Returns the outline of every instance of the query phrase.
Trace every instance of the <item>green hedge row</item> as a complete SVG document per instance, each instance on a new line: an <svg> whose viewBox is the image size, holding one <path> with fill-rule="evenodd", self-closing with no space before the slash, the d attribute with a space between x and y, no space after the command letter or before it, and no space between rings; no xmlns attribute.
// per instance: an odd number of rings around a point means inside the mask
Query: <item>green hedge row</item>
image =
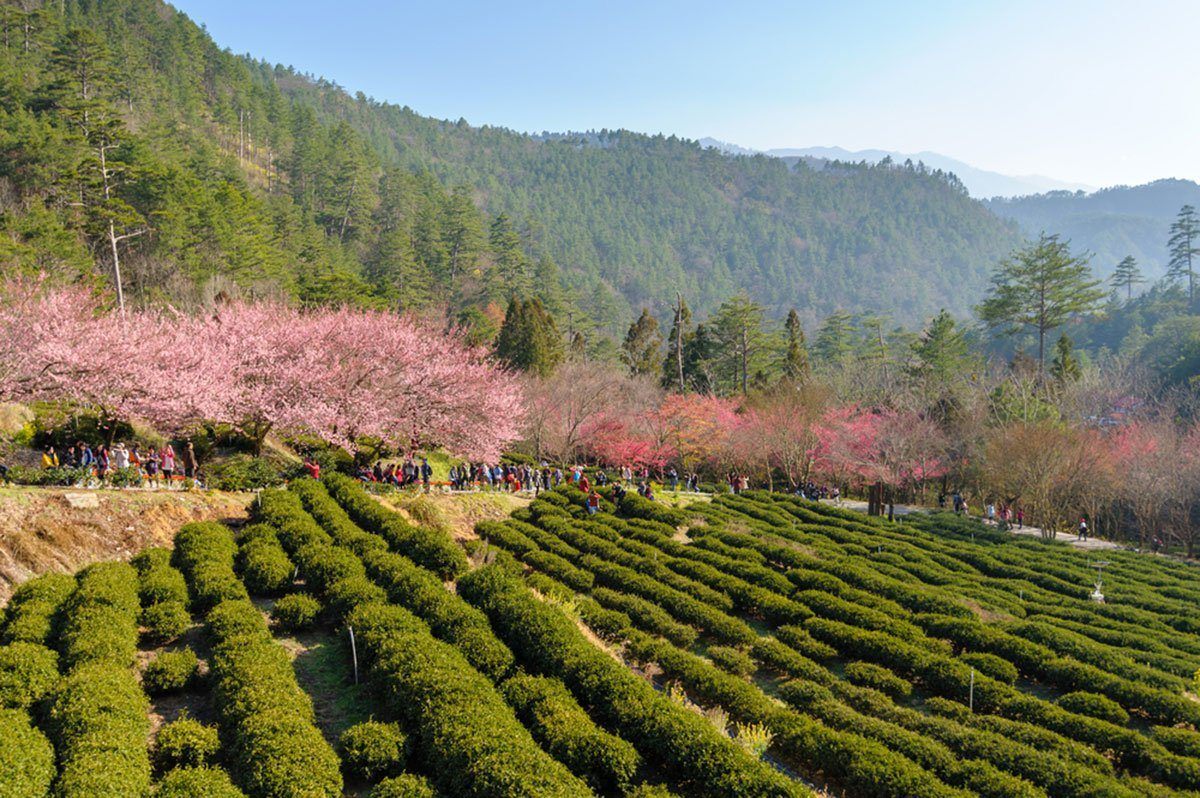
<svg viewBox="0 0 1200 798"><path fill-rule="evenodd" d="M227 774L219 769L208 767L185 767L172 770L161 780L154 793L154 798L245 798L244 794L232 784Z"/></svg>
<svg viewBox="0 0 1200 798"><path fill-rule="evenodd" d="M75 579L68 574L50 573L30 579L17 587L6 606L0 628L0 643L25 642L47 645L53 634L53 625L59 608L76 587Z"/></svg>
<svg viewBox="0 0 1200 798"><path fill-rule="evenodd" d="M694 627L677 621L667 612L657 605L639 596L601 587L593 590L590 596L603 606L609 609L625 613L638 628L653 634L659 635L684 648L690 648L697 638L697 632Z"/></svg>
<svg viewBox="0 0 1200 798"><path fill-rule="evenodd" d="M81 570L76 576L77 588L63 603L61 610L62 620L58 636L58 647L62 655L62 665L69 670L87 664L100 662L123 667L132 667L135 658L138 640L137 618L139 614L138 579L136 570L128 563L108 562L95 564Z"/></svg>
<svg viewBox="0 0 1200 798"><path fill-rule="evenodd" d="M389 710L404 721L416 739L418 751L441 793L468 798L499 798L503 796L538 796L570 798L592 794L585 784L541 750L490 681L472 667L457 649L434 638L427 625L413 614L396 605L371 604L358 606L348 617L373 682Z"/></svg>
<svg viewBox="0 0 1200 798"><path fill-rule="evenodd" d="M292 583L295 570L295 566L285 551L273 531L261 524L257 524L251 531L240 540L236 562L236 568L250 594L265 596L276 596L287 590Z"/></svg>
<svg viewBox="0 0 1200 798"><path fill-rule="evenodd" d="M185 715L163 726L156 732L153 758L155 767L160 773L181 767L197 768L209 765L216 757L220 748L219 735L215 727L205 725Z"/></svg>
<svg viewBox="0 0 1200 798"><path fill-rule="evenodd" d="M366 562L368 573L386 592L390 600L404 606L426 622L435 636L457 647L474 668L495 681L502 679L511 671L514 657L506 645L497 638L484 615L455 594L447 591L435 576L401 555L381 552L368 555Z"/></svg>
<svg viewBox="0 0 1200 798"><path fill-rule="evenodd" d="M48 731L57 751L59 770L55 793L62 798L93 798L97 796L141 796L150 788L151 772L147 747L149 704L123 654L119 654L111 661L96 661L78 664L56 689L48 715ZM129 587L136 593L136 580L132 580Z"/></svg>
<svg viewBox="0 0 1200 798"><path fill-rule="evenodd" d="M580 565L594 574L598 583L615 590L639 596L663 608L679 621L692 625L719 641L734 644L750 644L758 637L746 623L665 584L650 576L631 568L606 561L592 555L585 555L581 560Z"/></svg>
<svg viewBox="0 0 1200 798"><path fill-rule="evenodd" d="M673 571L664 564L661 557L645 556L625 549L637 541L622 540L619 534L610 527L598 521L592 520L563 522L559 519L549 518L540 522L545 528L579 551L618 565L638 571L666 586L683 593L723 613L730 611L733 607L733 600L723 593ZM576 564L586 568L576 559Z"/></svg>
<svg viewBox="0 0 1200 798"><path fill-rule="evenodd" d="M171 565L171 553L168 549L157 547L143 550L130 561L138 573L138 594L142 609L140 619L149 640L159 645L174 639L185 632L191 626L192 618L187 608L189 599L186 583L182 573Z"/></svg>
<svg viewBox="0 0 1200 798"><path fill-rule="evenodd" d="M217 710L232 767L246 793L253 798L311 798L342 795L340 760L315 726L311 700L297 683L288 653L272 639L260 612L246 599L225 600L210 611L206 623L214 644L210 665L213 701Z"/></svg>
<svg viewBox="0 0 1200 798"><path fill-rule="evenodd" d="M773 748L787 761L809 773L833 781L849 794L866 798L898 798L902 796L959 797L958 793L905 755L891 751L883 744L847 730L835 729L797 712L780 709L757 687L743 679L723 672L698 656L680 650L662 641L641 636L631 641L630 652L637 661L657 663L667 678L679 680L693 698L704 704L720 706L738 721L764 724L775 734Z"/></svg>
<svg viewBox="0 0 1200 798"><path fill-rule="evenodd" d="M466 557L461 548L446 534L440 531L412 525L398 513L388 509L367 494L358 481L343 475L331 473L321 479L329 492L359 526L384 538L392 549L407 556L418 564L435 572L444 579L451 579L467 569Z"/></svg>
<svg viewBox="0 0 1200 798"><path fill-rule="evenodd" d="M1098 751L1111 752L1119 764L1177 788L1196 789L1200 784L1200 761L1193 762L1173 754L1143 734L1108 722L1070 712L983 675L976 674L974 681L974 701L978 710L1024 721L1088 743ZM919 684L928 692L962 702L971 690L970 667L962 662L924 650L881 632L868 631L824 619L810 619L804 627L818 639L833 644L845 655L857 657L883 665Z"/></svg>
<svg viewBox="0 0 1200 798"><path fill-rule="evenodd" d="M634 743L640 754L693 794L729 798L741 796L797 796L807 794L803 788L754 759L716 731L707 720L670 701L609 656L591 644L562 612L538 600L520 581L491 565L467 574L459 580L459 591L466 599L485 611L499 633L531 670L561 679L584 706L609 728L620 729L624 737Z"/></svg>
<svg viewBox="0 0 1200 798"><path fill-rule="evenodd" d="M27 712L17 709L0 709L0 798L35 798L48 795L55 775L55 761L53 748L42 732L32 725Z"/></svg>
<svg viewBox="0 0 1200 798"><path fill-rule="evenodd" d="M546 750L599 793L606 794L623 794L628 791L640 764L640 758L633 746L627 742L598 728L561 682L545 677L522 675L508 680L502 687L503 694L522 722Z"/></svg>
<svg viewBox="0 0 1200 798"><path fill-rule="evenodd" d="M176 535L171 563L184 574L188 585L192 606L195 611L205 613L222 601L249 598L245 586L233 570L237 547L231 531L223 525L215 522L195 522L183 526Z"/></svg>
<svg viewBox="0 0 1200 798"><path fill-rule="evenodd" d="M28 710L48 696L59 679L58 656L56 652L39 644L19 641L0 646L0 708Z"/></svg>
<svg viewBox="0 0 1200 798"><path fill-rule="evenodd" d="M590 590L593 584L593 578L591 574L575 566L564 557L552 551L543 549L533 540L515 527L519 522L509 520L501 522L491 521L482 521L476 524L476 531L480 538L508 551L519 560L582 593Z"/></svg>

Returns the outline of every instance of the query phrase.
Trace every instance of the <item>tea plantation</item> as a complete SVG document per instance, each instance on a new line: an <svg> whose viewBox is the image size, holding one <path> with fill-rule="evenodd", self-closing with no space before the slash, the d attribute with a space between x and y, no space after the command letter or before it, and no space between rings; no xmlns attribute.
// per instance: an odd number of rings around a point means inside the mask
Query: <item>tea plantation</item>
<svg viewBox="0 0 1200 798"><path fill-rule="evenodd" d="M1176 561L1124 552L1106 553L1101 603L1092 597L1097 570L1086 554L1036 540L1017 539L947 515L914 516L896 524L777 494L750 492L674 510L630 494L588 516L582 494L570 487L546 493L505 521L479 522L477 539L463 546L441 530L412 525L346 477L332 475L261 494L251 524L236 530L211 522L180 528L173 550L149 549L131 560L33 579L18 589L0 621L0 796L194 796L288 798L350 795L491 798L502 796L789 796L1053 798L1200 795L1200 570ZM333 732L325 703L303 685L289 635L326 634L345 647L334 682L369 696L369 716ZM155 724L172 700L207 709Z"/></svg>

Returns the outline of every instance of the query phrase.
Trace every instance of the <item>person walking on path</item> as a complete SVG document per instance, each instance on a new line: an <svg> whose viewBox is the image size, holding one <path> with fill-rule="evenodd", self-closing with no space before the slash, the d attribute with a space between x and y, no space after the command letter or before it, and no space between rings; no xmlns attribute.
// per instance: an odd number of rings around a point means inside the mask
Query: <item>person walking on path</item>
<svg viewBox="0 0 1200 798"><path fill-rule="evenodd" d="M433 470L428 461L427 458L421 458L420 474L423 484L425 493L429 493L430 489L430 483L433 471Z"/></svg>
<svg viewBox="0 0 1200 798"><path fill-rule="evenodd" d="M189 479L195 479L197 472L197 461L194 449L194 445L192 441L188 441L185 446L181 458L185 477Z"/></svg>
<svg viewBox="0 0 1200 798"><path fill-rule="evenodd" d="M1088 538L1088 526L1085 518L1081 516L1079 523L1077 533L1077 540L1082 541L1086 541Z"/></svg>
<svg viewBox="0 0 1200 798"><path fill-rule="evenodd" d="M175 471L176 463L176 453L169 442L162 447L160 465L166 486L169 488Z"/></svg>

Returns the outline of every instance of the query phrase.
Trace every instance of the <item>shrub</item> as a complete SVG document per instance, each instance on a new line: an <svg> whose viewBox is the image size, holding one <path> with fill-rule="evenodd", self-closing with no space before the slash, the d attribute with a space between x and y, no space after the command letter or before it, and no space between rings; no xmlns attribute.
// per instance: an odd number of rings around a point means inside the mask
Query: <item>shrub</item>
<svg viewBox="0 0 1200 798"><path fill-rule="evenodd" d="M488 679L470 667L458 649L433 639L423 621L396 605L365 605L357 608L348 621L355 629L372 676L390 710L396 713L414 733L442 794L475 798L506 794L517 783L525 794L567 798L587 794L586 786L540 749Z"/></svg>
<svg viewBox="0 0 1200 798"><path fill-rule="evenodd" d="M256 537L241 545L238 555L238 567L248 591L256 595L275 595L290 585L295 571L295 567L276 538Z"/></svg>
<svg viewBox="0 0 1200 798"><path fill-rule="evenodd" d="M167 651L159 653L145 668L142 675L142 687L148 694L155 695L183 691L191 685L197 676L199 663L196 655L190 648L177 651Z"/></svg>
<svg viewBox="0 0 1200 798"><path fill-rule="evenodd" d="M150 766L146 743L148 731L148 703L131 669L104 663L95 663L77 666L56 688L49 712L48 726L59 758L58 794L64 798L77 796L82 798L100 795L143 795L150 788Z"/></svg>
<svg viewBox="0 0 1200 798"><path fill-rule="evenodd" d="M466 555L450 536L441 531L412 526L399 514L386 508L369 496L357 481L343 475L331 473L324 476L322 481L329 493L358 525L383 537L393 550L404 554L420 565L430 569L444 579L450 579L467 570Z"/></svg>
<svg viewBox="0 0 1200 798"><path fill-rule="evenodd" d="M912 686L909 682L897 676L886 668L875 664L863 662L853 662L846 665L844 672L847 680L854 684L874 689L884 693L896 699L906 698L911 694Z"/></svg>
<svg viewBox="0 0 1200 798"><path fill-rule="evenodd" d="M27 709L49 694L59 678L58 655L53 651L35 643L14 642L0 648L0 708Z"/></svg>
<svg viewBox="0 0 1200 798"><path fill-rule="evenodd" d="M1121 706L1111 699L1102 695L1081 691L1075 691L1059 697L1056 703L1065 710L1121 725L1125 725L1129 720L1129 715Z"/></svg>
<svg viewBox="0 0 1200 798"><path fill-rule="evenodd" d="M205 725L191 718L184 716L161 727L155 736L153 755L155 768L161 772L180 767L199 767L209 764L216 756L220 747L217 728Z"/></svg>
<svg viewBox="0 0 1200 798"><path fill-rule="evenodd" d="M352 776L369 781L403 770L407 754L407 738L397 724L372 721L366 721L350 727L343 732L339 739L344 769Z"/></svg>
<svg viewBox="0 0 1200 798"><path fill-rule="evenodd" d="M984 674L1006 684L1015 684L1019 674L1016 666L1001 657L984 652L971 652L962 654L959 659Z"/></svg>
<svg viewBox="0 0 1200 798"><path fill-rule="evenodd" d="M275 487L283 483L283 476L280 467L267 459L243 454L233 456L223 461L217 461L206 466L209 487L218 490L243 492Z"/></svg>
<svg viewBox="0 0 1200 798"><path fill-rule="evenodd" d="M271 638L257 610L246 598L221 604L210 615L209 630L216 642L211 661L213 697L229 747L229 756L249 794L271 798L294 796L338 798L343 790L338 758L313 724L312 702L297 684L292 663L285 650Z"/></svg>
<svg viewBox="0 0 1200 798"><path fill-rule="evenodd" d="M348 549L328 544L316 543L307 545L297 552L296 558L306 583L316 594L322 594L333 584L341 579L363 575L364 571L361 559Z"/></svg>
<svg viewBox="0 0 1200 798"><path fill-rule="evenodd" d="M1153 727L1151 731L1152 737L1169 750L1177 755L1195 758L1200 758L1200 732L1187 729L1170 727Z"/></svg>
<svg viewBox="0 0 1200 798"><path fill-rule="evenodd" d="M640 763L640 758L632 745L598 728L561 682L543 677L516 676L502 686L505 697L520 719L549 753L587 781L598 793L625 793Z"/></svg>
<svg viewBox="0 0 1200 798"><path fill-rule="evenodd" d="M28 580L16 588L5 610L0 642L8 643L21 641L46 645L51 635L52 620L59 607L76 587L75 578L66 574L50 573Z"/></svg>
<svg viewBox="0 0 1200 798"><path fill-rule="evenodd" d="M184 603L175 601L166 601L146 607L141 614L141 624L145 627L147 637L152 641L160 644L175 639L189 629L192 624L192 617Z"/></svg>
<svg viewBox="0 0 1200 798"><path fill-rule="evenodd" d="M51 784L55 774L54 749L44 735L31 724L29 717L24 711L13 709L0 709L0 796L7 798L20 798L49 795Z"/></svg>
<svg viewBox="0 0 1200 798"><path fill-rule="evenodd" d="M160 603L171 601L186 604L188 600L186 583L181 573L165 561L139 573L139 585L138 589L140 604L145 607Z"/></svg>
<svg viewBox="0 0 1200 798"><path fill-rule="evenodd" d="M493 680L500 680L510 671L513 661L512 653L495 635L485 615L454 593L447 591L437 577L401 555L378 552L367 555L364 560L371 577L386 590L390 600L401 605L426 622L434 635L457 646L472 666Z"/></svg>
<svg viewBox="0 0 1200 798"><path fill-rule="evenodd" d="M321 611L321 606L318 600L309 595L300 593L294 593L283 597L276 602L271 610L271 619L282 632L294 632L308 629L312 627Z"/></svg>
<svg viewBox="0 0 1200 798"><path fill-rule="evenodd" d="M327 610L336 622L340 624L350 615L357 606L377 602L383 602L387 600L386 592L363 574L342 579L331 585L324 598Z"/></svg>
<svg viewBox="0 0 1200 798"><path fill-rule="evenodd" d="M233 638L243 635L253 638L261 638L267 636L267 626L262 614L256 606L247 599L240 600L227 600L218 605L208 614L206 621L210 635L218 642L226 642Z"/></svg>
<svg viewBox="0 0 1200 798"><path fill-rule="evenodd" d="M435 793L424 778L411 774L402 774L402 775L385 779L375 786L369 794L369 798L434 798Z"/></svg>
<svg viewBox="0 0 1200 798"><path fill-rule="evenodd" d="M154 793L154 798L245 798L244 794L232 784L228 776L223 770L209 767L184 767L174 769L164 776Z"/></svg>
<svg viewBox="0 0 1200 798"><path fill-rule="evenodd" d="M514 648L526 666L561 679L581 702L596 708L606 726L622 729L643 756L695 788L697 794L716 796L787 796L803 794L800 786L750 757L701 716L675 704L587 641L573 623L557 610L536 599L520 582L489 565L462 576L457 584L463 596L485 611L499 633ZM745 681L737 680L748 689L754 689Z"/></svg>
<svg viewBox="0 0 1200 798"><path fill-rule="evenodd" d="M750 655L733 647L725 646L712 646L707 649L706 654L718 667L727 672L738 676L747 677L755 672L756 666Z"/></svg>

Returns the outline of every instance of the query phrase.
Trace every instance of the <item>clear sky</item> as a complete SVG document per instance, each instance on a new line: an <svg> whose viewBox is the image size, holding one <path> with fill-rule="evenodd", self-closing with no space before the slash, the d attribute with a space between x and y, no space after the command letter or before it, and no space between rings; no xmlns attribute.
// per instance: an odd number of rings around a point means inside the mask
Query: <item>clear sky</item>
<svg viewBox="0 0 1200 798"><path fill-rule="evenodd" d="M711 2L707 0L507 2L464 0L393 2L290 0L179 0L175 4L206 27L220 45L328 78L354 92L409 106L422 114L529 131L617 128L715 138L752 148L827 146L939 152L979 167L1016 175L1037 174L1099 186L1177 176L1200 181L1200 0L912 0L908 2Z"/></svg>

